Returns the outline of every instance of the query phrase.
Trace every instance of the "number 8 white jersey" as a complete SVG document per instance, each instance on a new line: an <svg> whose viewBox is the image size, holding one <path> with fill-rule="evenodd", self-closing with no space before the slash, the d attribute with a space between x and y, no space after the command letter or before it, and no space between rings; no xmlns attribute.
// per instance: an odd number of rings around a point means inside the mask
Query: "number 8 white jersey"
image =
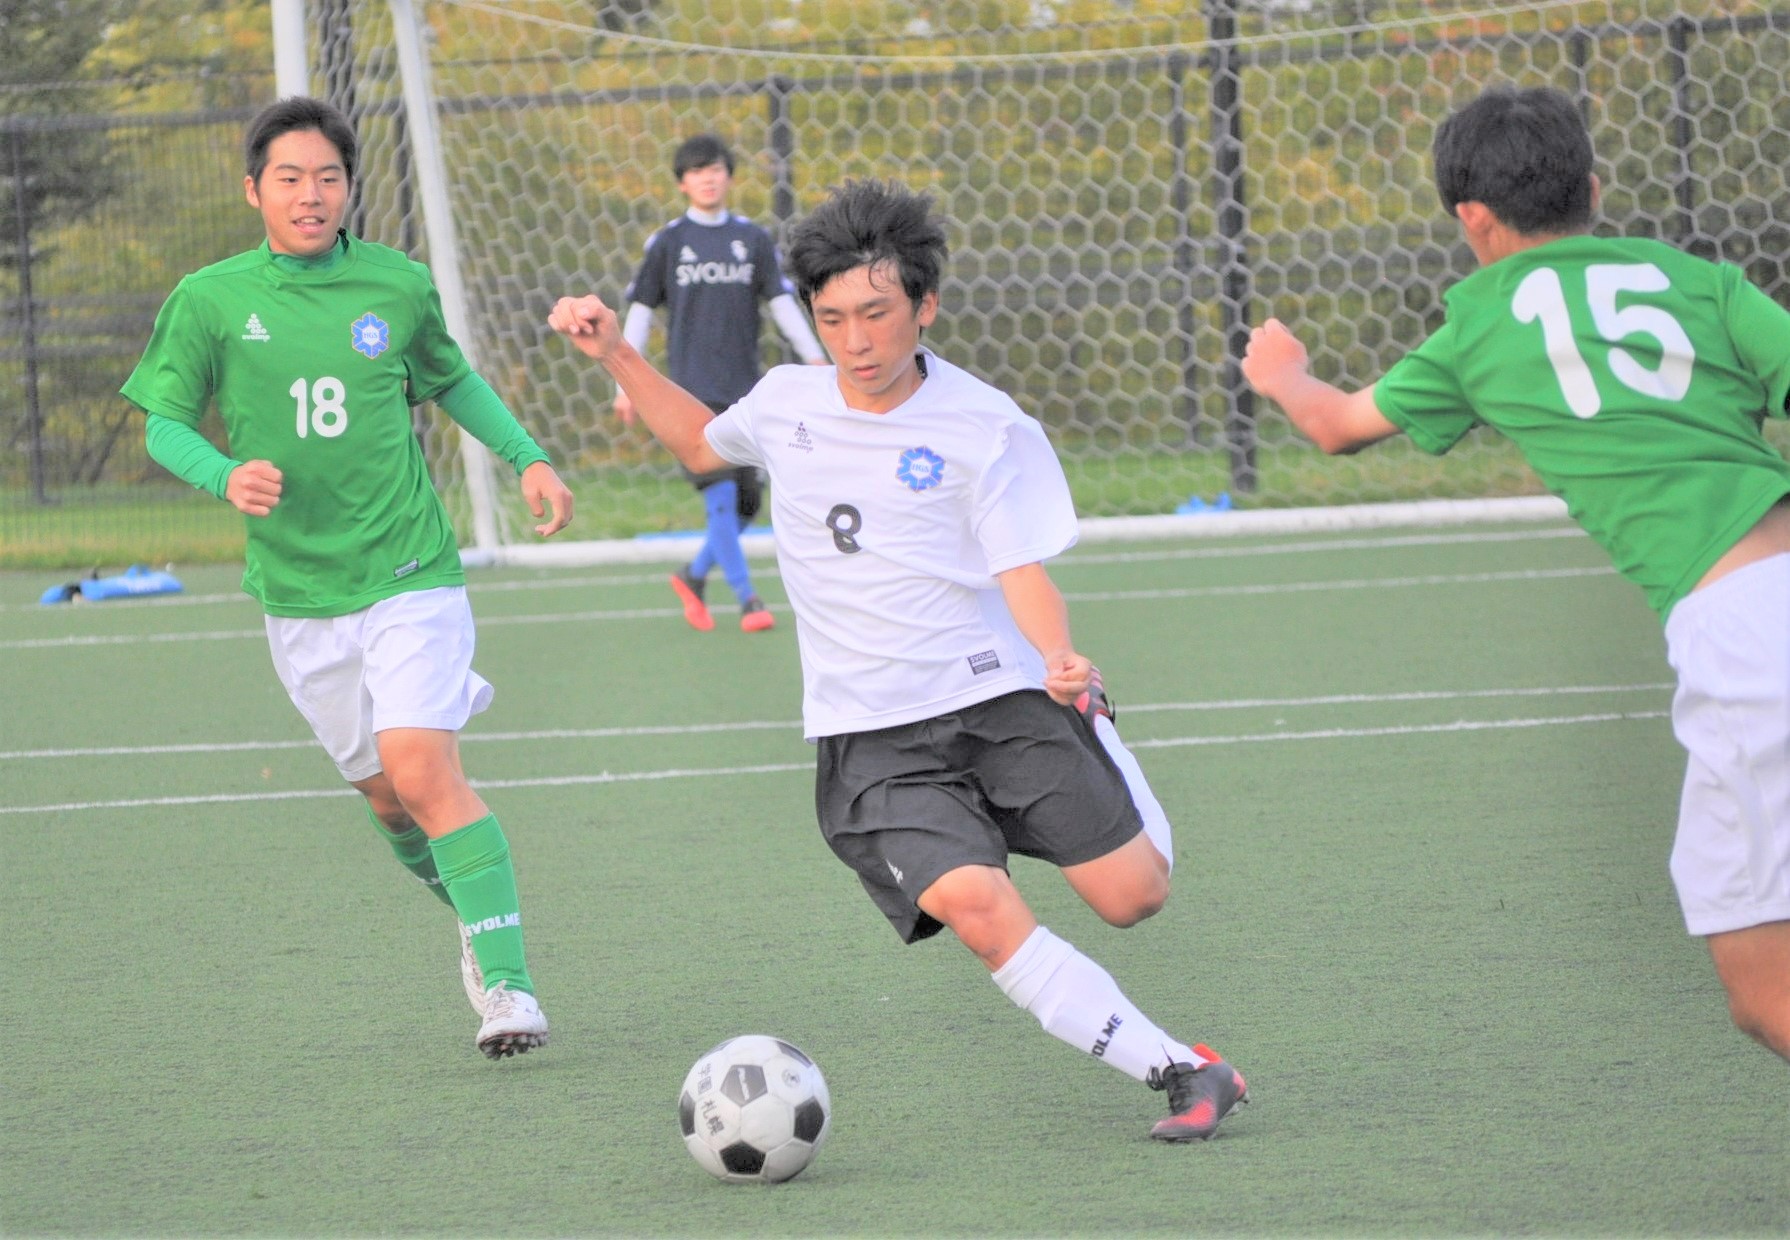
<svg viewBox="0 0 1790 1240"><path fill-rule="evenodd" d="M1498 260L1455 285L1446 295L1448 322L1389 370L1373 389L1377 407L1427 452L1444 453L1475 425L1487 424L1511 438L1541 478L1664 618L1726 549L1790 489L1790 466L1760 433L1763 416L1783 417L1790 386L1790 314L1750 283L1737 267L1713 264L1651 240L1573 235Z"/></svg>
<svg viewBox="0 0 1790 1240"><path fill-rule="evenodd" d="M1042 687L1043 661L1018 631L1001 595L995 574L1057 555L1075 543L1078 528L1065 476L1041 426L1004 394L927 351L919 353L926 377L914 395L885 415L848 409L832 367L779 366L707 427L708 441L723 458L769 472L773 528L782 578L796 614L804 677L804 727L809 738L876 729L924 719L1020 689Z"/></svg>

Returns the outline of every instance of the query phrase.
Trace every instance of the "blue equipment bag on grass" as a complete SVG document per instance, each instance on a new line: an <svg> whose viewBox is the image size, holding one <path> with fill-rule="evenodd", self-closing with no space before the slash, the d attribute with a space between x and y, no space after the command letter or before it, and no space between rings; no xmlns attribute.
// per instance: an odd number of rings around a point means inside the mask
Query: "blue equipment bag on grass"
<svg viewBox="0 0 1790 1240"><path fill-rule="evenodd" d="M114 598L179 593L183 590L182 583L169 572L149 569L142 565L132 565L123 574L100 578L96 571L85 579L48 589L39 601L44 605L79 600L97 601Z"/></svg>

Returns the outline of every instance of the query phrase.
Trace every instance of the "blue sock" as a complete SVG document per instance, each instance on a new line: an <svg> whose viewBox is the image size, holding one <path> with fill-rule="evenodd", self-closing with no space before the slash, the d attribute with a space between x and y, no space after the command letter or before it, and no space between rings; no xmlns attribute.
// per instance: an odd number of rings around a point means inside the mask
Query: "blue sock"
<svg viewBox="0 0 1790 1240"><path fill-rule="evenodd" d="M702 493L705 502L707 536L690 569L693 576L702 577L712 568L718 566L737 599L742 602L755 595L745 557L739 541L741 525L737 509L738 497L737 484L730 480L710 485Z"/></svg>

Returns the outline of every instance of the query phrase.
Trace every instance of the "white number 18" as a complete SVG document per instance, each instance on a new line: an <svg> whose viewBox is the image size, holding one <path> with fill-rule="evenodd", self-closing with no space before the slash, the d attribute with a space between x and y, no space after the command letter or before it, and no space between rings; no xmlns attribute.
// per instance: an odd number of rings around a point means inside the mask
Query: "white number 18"
<svg viewBox="0 0 1790 1240"><path fill-rule="evenodd" d="M1622 292L1655 293L1670 289L1669 277L1654 264L1594 264L1586 268L1587 300L1598 335L1611 344L1607 363L1611 376L1634 391L1662 400L1675 401L1683 399L1690 385L1696 351L1680 323L1669 312L1653 306L1631 305L1618 310L1615 299ZM1562 284L1555 269L1544 267L1531 272L1519 285L1511 305L1515 317L1524 324L1540 320L1546 352L1571 413L1584 420L1598 414L1602 404L1590 367L1575 342ZM1617 343L1632 335L1650 335L1660 344L1659 368L1649 369Z"/></svg>
<svg viewBox="0 0 1790 1240"><path fill-rule="evenodd" d="M288 390L296 404L296 435L302 439L313 431L321 437L328 438L338 437L346 431L348 416L344 404L346 392L344 383L336 378L325 375L309 385L307 394L307 381L302 378L296 379Z"/></svg>

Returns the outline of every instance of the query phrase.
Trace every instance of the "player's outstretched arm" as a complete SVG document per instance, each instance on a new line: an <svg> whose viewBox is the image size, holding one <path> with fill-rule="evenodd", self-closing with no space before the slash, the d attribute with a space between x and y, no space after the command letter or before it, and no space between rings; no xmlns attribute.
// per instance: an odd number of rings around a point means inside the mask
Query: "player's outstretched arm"
<svg viewBox="0 0 1790 1240"><path fill-rule="evenodd" d="M713 416L707 406L659 372L625 339L614 312L595 295L559 298L548 318L548 325L566 338L581 352L599 362L620 387L650 431L687 468L700 474L732 466L710 447L702 431Z"/></svg>
<svg viewBox="0 0 1790 1240"><path fill-rule="evenodd" d="M1090 686L1091 662L1075 651L1071 639L1066 602L1041 563L1034 563L1008 570L997 575L1004 599L1021 633L1043 656L1046 664L1045 690L1058 704L1069 705Z"/></svg>
<svg viewBox="0 0 1790 1240"><path fill-rule="evenodd" d="M1397 433L1401 429L1381 414L1374 399L1372 386L1350 393L1312 376L1308 368L1308 355L1303 345L1278 319L1272 318L1253 330L1242 364L1243 375L1255 391L1279 404L1296 426L1328 454L1347 454Z"/></svg>
<svg viewBox="0 0 1790 1240"><path fill-rule="evenodd" d="M521 492L535 518L547 517L546 522L535 527L535 532L542 537L549 537L566 527L572 520L573 496L551 465L544 461L536 461L525 468L520 479Z"/></svg>

